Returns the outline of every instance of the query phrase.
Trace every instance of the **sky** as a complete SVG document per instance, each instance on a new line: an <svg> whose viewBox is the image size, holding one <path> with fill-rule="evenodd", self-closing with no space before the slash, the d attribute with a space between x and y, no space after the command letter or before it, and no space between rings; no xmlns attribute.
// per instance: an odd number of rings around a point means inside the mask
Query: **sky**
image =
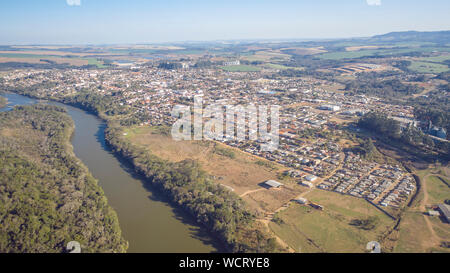
<svg viewBox="0 0 450 273"><path fill-rule="evenodd" d="M258 0L13 0L0 0L0 44L125 44L188 41L235 40L244 39L308 39L364 37L396 31L416 30L421 31L450 30L450 1L446 0Z"/></svg>

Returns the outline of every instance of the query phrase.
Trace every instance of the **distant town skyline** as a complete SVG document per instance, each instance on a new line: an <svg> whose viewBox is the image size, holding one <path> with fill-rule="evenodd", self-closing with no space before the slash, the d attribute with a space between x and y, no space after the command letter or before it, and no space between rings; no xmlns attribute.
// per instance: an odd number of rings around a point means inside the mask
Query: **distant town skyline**
<svg viewBox="0 0 450 273"><path fill-rule="evenodd" d="M395 31L433 31L450 29L450 1L442 0L425 1L413 0L345 0L335 1L329 0L313 1L291 0L240 0L217 1L195 0L186 1L176 0L132 0L126 1L112 0L17 0L15 1L3 1L0 5L0 44L118 44L165 43L187 41L199 41L261 39L320 39L364 37Z"/></svg>

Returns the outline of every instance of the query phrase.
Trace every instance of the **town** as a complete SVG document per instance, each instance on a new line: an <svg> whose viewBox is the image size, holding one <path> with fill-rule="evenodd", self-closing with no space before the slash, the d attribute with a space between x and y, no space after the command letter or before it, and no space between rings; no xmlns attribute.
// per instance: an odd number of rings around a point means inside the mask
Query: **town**
<svg viewBox="0 0 450 273"><path fill-rule="evenodd" d="M410 124L415 124L412 106L402 106L389 104L374 96L352 95L327 90L329 82L311 77L302 79L292 78L268 79L273 70L246 73L230 72L219 69L196 69L193 63L186 63L178 69L161 69L157 63L136 63L131 67L117 69L85 70L81 69L61 70L18 70L10 72L3 77L3 85L7 88L33 89L33 95L44 99L69 97L87 90L95 94L112 98L114 104L131 109L130 116L143 116L140 126L171 126L175 120L170 114L174 106L180 104L191 105L195 96L202 96L204 104L235 105L281 105L280 130L281 144L275 152L264 152L259 149L260 144L256 141L235 141L231 139L222 139L224 144L280 164L292 169L288 174L307 187L316 187L369 200L382 206L391 206L399 209L408 199L415 188L415 181L400 166L380 165L365 160L349 152L344 152L345 147L333 138L344 134L342 126L371 111L379 111ZM326 132L333 131L332 135L310 138L310 132ZM223 65L235 65L235 63L226 63Z"/></svg>

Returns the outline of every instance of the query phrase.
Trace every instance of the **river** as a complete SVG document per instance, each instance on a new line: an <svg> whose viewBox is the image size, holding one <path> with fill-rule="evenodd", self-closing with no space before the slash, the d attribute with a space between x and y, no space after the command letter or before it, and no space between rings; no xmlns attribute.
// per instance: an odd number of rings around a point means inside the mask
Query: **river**
<svg viewBox="0 0 450 273"><path fill-rule="evenodd" d="M51 101L51 104L65 107L75 124L75 131L72 139L72 143L76 156L81 159L93 175L99 182L105 193L109 203L117 213L124 238L129 242L128 252L135 253L206 253L220 251L220 246L203 228L196 225L191 216L186 214L185 212L170 205L168 201L162 194L143 183L143 179L133 171L132 167L123 160L115 156L105 142L104 135L105 123L95 116L77 108L57 103ZM0 111L6 111L17 105L35 104L37 100L11 93L1 94L8 99L8 106Z"/></svg>

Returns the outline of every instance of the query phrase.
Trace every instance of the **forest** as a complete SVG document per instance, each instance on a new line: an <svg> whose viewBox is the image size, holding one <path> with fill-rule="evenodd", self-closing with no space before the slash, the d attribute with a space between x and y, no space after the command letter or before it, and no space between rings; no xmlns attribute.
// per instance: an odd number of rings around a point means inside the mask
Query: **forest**
<svg viewBox="0 0 450 273"><path fill-rule="evenodd" d="M381 80L373 73L359 73L356 80L348 82L345 89L350 92L358 94L374 95L380 97L384 98L388 97L401 98L405 96L416 94L420 93L424 89L412 84L405 84L397 79L393 79Z"/></svg>
<svg viewBox="0 0 450 273"><path fill-rule="evenodd" d="M58 253L67 252L66 246L69 241L79 241L83 253L96 252L125 252L128 244L122 237L117 215L109 205L102 189L80 160L73 154L70 138L74 129L74 124L63 108L40 104L31 106L19 106L8 112L0 113L0 252L19 253Z"/></svg>
<svg viewBox="0 0 450 273"><path fill-rule="evenodd" d="M435 141L429 136L424 133L417 127L410 125L403 128L401 127L399 122L390 118L384 114L376 112L371 112L364 115L357 123L358 127L363 128L372 133L387 143L393 144L393 146L405 149L414 154L420 154L423 158L444 160L448 161L450 158L450 143L443 141ZM370 144L365 147L371 147Z"/></svg>

